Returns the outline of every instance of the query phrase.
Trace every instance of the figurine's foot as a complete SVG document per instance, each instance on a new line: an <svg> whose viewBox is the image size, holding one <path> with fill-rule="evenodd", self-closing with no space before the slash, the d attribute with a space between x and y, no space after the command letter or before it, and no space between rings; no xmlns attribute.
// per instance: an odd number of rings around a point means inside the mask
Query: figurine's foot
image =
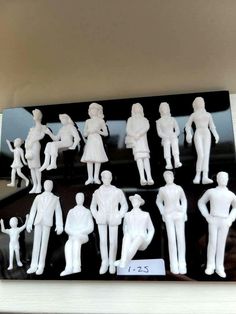
<svg viewBox="0 0 236 314"><path fill-rule="evenodd" d="M200 175L196 175L193 181L194 184L200 184Z"/></svg>
<svg viewBox="0 0 236 314"><path fill-rule="evenodd" d="M37 270L37 266L32 266L27 270L27 274L35 273Z"/></svg>
<svg viewBox="0 0 236 314"><path fill-rule="evenodd" d="M102 262L99 272L99 274L105 274L107 272L108 268L108 263L106 262Z"/></svg>
<svg viewBox="0 0 236 314"><path fill-rule="evenodd" d="M73 273L80 273L81 271L81 267L79 266L77 267L73 267Z"/></svg>
<svg viewBox="0 0 236 314"><path fill-rule="evenodd" d="M40 275L43 274L44 271L44 267L43 266L39 266L36 271L36 275Z"/></svg>
<svg viewBox="0 0 236 314"><path fill-rule="evenodd" d="M60 273L60 276L65 276L69 275L73 273L72 269L66 269Z"/></svg>
<svg viewBox="0 0 236 314"><path fill-rule="evenodd" d="M56 164L52 164L50 165L45 169L50 170L58 168L57 167L57 165Z"/></svg>
<svg viewBox="0 0 236 314"><path fill-rule="evenodd" d="M166 167L164 167L168 170L172 170L173 168L174 167L170 164L166 164Z"/></svg>
<svg viewBox="0 0 236 314"><path fill-rule="evenodd" d="M202 184L212 184L213 182L213 180L212 180L207 177L203 177L202 182Z"/></svg>
<svg viewBox="0 0 236 314"><path fill-rule="evenodd" d="M12 270L13 268L13 266L12 265L8 265L10 266L6 269L8 270Z"/></svg>
<svg viewBox="0 0 236 314"><path fill-rule="evenodd" d="M115 268L116 267L119 267L120 265L121 260L116 260L114 263Z"/></svg>
<svg viewBox="0 0 236 314"><path fill-rule="evenodd" d="M116 272L116 268L114 264L113 264L109 266L109 273L111 274L115 274Z"/></svg>
<svg viewBox="0 0 236 314"><path fill-rule="evenodd" d="M34 185L33 187L29 192L29 194L33 194L36 193L36 187Z"/></svg>
<svg viewBox="0 0 236 314"><path fill-rule="evenodd" d="M25 179L25 184L27 188L28 186L30 181L29 180L28 178L26 181Z"/></svg>
<svg viewBox="0 0 236 314"><path fill-rule="evenodd" d="M15 184L14 183L10 183L6 185L9 187L15 187Z"/></svg>
<svg viewBox="0 0 236 314"><path fill-rule="evenodd" d="M212 275L213 274L215 269L213 268L215 267L210 267L210 266L205 269L205 274L208 275Z"/></svg>
<svg viewBox="0 0 236 314"><path fill-rule="evenodd" d="M176 164L175 162L175 168L178 168L182 166L182 163L181 162L177 162Z"/></svg>
<svg viewBox="0 0 236 314"><path fill-rule="evenodd" d="M186 265L179 265L179 273L182 274L186 274L187 272L187 270Z"/></svg>
<svg viewBox="0 0 236 314"><path fill-rule="evenodd" d="M19 261L17 264L18 267L22 267L23 266L22 262Z"/></svg>
<svg viewBox="0 0 236 314"><path fill-rule="evenodd" d="M41 185L40 186L36 186L38 187L36 188L34 193L38 194L41 193L42 188Z"/></svg>
<svg viewBox="0 0 236 314"><path fill-rule="evenodd" d="M223 268L218 268L220 269L216 269L216 272L220 277L225 278L226 278L226 274Z"/></svg>
<svg viewBox="0 0 236 314"><path fill-rule="evenodd" d="M45 170L48 166L46 163L44 166L43 164L39 170L41 172Z"/></svg>
<svg viewBox="0 0 236 314"><path fill-rule="evenodd" d="M154 183L155 182L151 179L148 180L148 185L153 185Z"/></svg>
<svg viewBox="0 0 236 314"><path fill-rule="evenodd" d="M91 179L89 178L85 183L85 185L88 185L93 183L93 179Z"/></svg>
<svg viewBox="0 0 236 314"><path fill-rule="evenodd" d="M144 186L147 185L148 182L144 179L141 179L140 181L140 185Z"/></svg>
<svg viewBox="0 0 236 314"><path fill-rule="evenodd" d="M179 274L179 270L177 266L171 266L170 269L171 273L175 274Z"/></svg>
<svg viewBox="0 0 236 314"><path fill-rule="evenodd" d="M94 183L93 181L94 184L99 184L97 185L101 184L101 181L99 179L94 179Z"/></svg>

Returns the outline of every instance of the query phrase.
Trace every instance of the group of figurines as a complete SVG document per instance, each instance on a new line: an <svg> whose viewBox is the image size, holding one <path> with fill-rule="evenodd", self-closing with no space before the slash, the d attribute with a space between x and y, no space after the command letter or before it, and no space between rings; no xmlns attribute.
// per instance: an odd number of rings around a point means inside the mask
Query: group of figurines
<svg viewBox="0 0 236 314"><path fill-rule="evenodd" d="M112 174L109 170L102 171L100 180L100 171L101 163L107 162L108 158L104 148L102 137L108 135L108 130L104 119L103 108L100 104L91 103L88 111L90 118L85 123L83 134L86 140L81 161L87 164L88 177L85 184L102 184L93 194L90 209L83 207L84 194L79 192L76 196L76 206L69 211L63 229L62 211L59 198L52 193L53 183L50 179L44 182L44 189L42 193L41 178L42 171L57 168L57 158L60 151L69 150L74 150L79 146L81 138L77 129L71 118L66 114L59 115L62 126L56 136L46 125L41 124L42 114L39 109L33 110L33 117L36 125L30 129L25 141L25 154L21 146L24 142L18 138L14 140L14 148L7 139L9 149L14 153L14 159L12 165L11 182L7 186L15 186L16 174L24 179L27 187L31 181L20 171L24 164L30 168L32 187L29 193L39 194L35 198L24 225L19 228L16 216L10 219L10 228L6 229L1 219L1 230L9 235L10 239L9 251L10 255L9 269L13 269L13 259L15 254L18 266L22 266L19 249L19 235L25 228L28 232L32 231L34 224L34 235L31 264L26 273L43 274L50 231L55 215L56 231L58 235L65 231L69 238L65 245L65 257L66 265L60 276L81 272L81 246L89 240L88 236L94 229L93 217L98 227L100 246L101 261L100 274L104 274L108 271L112 274L116 273L116 267L126 268L139 250L144 251L152 241L155 230L149 213L144 211L140 208L145 202L138 193L128 197L133 207L129 212L126 198L122 190L111 184ZM157 134L161 138L166 165L164 174L165 186L159 188L156 203L166 227L169 253L170 271L175 274L187 274L187 269L186 263L185 226L187 219L187 200L182 187L174 183L174 175L171 169L181 167L178 139L180 132L176 119L171 116L168 102L162 102L159 107L160 117L156 122ZM236 217L236 195L227 189L228 177L227 172L218 172L217 177L217 187L207 190L198 202L199 210L208 222L209 238L207 252L207 266L205 272L208 276L215 272L221 277L226 277L224 269L224 257L226 240L229 228ZM196 174L193 180L194 184L209 184L214 182L208 176L212 132L216 143L220 141L211 114L205 110L205 103L203 97L197 97L193 102L194 111L189 118L185 127L187 143L191 143L193 138L192 125L195 124L194 142L197 154ZM140 103L134 103L132 107L131 117L127 120L125 144L127 148L132 148L134 158L136 162L142 186L154 184L151 173L150 162L150 153L147 137L147 133L150 127L149 122L144 116L143 108ZM123 239L120 259L116 259L118 243L118 226L123 222ZM40 157L41 141L47 133L53 141L46 143L44 163L41 165Z"/></svg>

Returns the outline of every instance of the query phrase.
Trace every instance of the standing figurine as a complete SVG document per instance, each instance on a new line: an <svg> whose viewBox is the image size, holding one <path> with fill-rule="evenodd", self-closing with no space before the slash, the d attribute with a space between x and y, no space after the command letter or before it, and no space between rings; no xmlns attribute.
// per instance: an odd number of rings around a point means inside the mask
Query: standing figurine
<svg viewBox="0 0 236 314"><path fill-rule="evenodd" d="M51 142L47 143L45 150L45 159L40 171L42 171L46 169L49 170L58 168L57 167L57 162L58 152L64 150L74 150L78 146L80 141L80 137L78 132L71 118L66 114L61 114L60 113L59 118L63 126L60 129L57 135L55 135L48 129L47 128L46 132L53 140L53 142Z"/></svg>
<svg viewBox="0 0 236 314"><path fill-rule="evenodd" d="M132 105L131 117L128 119L126 129L127 136L126 137L126 146L133 149L133 154L136 161L140 177L140 185L153 185L154 183L151 175L150 160L149 162L150 156L150 152L147 139L147 133L150 127L148 119L145 119L142 105L140 103L136 103ZM146 173L147 180L146 181L145 174Z"/></svg>
<svg viewBox="0 0 236 314"><path fill-rule="evenodd" d="M236 195L228 190L227 186L228 182L228 173L224 172L219 172L217 175L217 181L218 185L216 188L208 189L198 201L198 206L201 213L205 218L208 223L208 231L209 235L207 251L207 266L205 272L208 276L214 273L214 270L221 277L225 278L226 274L224 268L224 257L226 241L229 229L233 222L236 218ZM210 210L208 210L207 205L209 202ZM232 208L230 212L231 206Z"/></svg>
<svg viewBox="0 0 236 314"><path fill-rule="evenodd" d="M199 184L201 180L201 172L202 174L202 184L210 184L214 182L208 177L209 167L209 162L211 143L211 135L210 130L215 138L215 143L218 143L219 137L214 124L211 114L205 110L205 103L203 97L196 97L193 103L193 107L194 111L191 115L185 127L186 133L186 139L188 143L192 143L192 125L194 122L196 129L194 136L194 142L197 154L196 171L196 175L193 181L194 184Z"/></svg>
<svg viewBox="0 0 236 314"><path fill-rule="evenodd" d="M48 128L44 125L43 126L41 122L42 120L42 112L38 109L36 109L32 111L33 115L33 118L35 122L35 126L31 128L30 128L29 132L25 141L25 148L26 152L25 157L28 163L28 165L29 169L30 169L33 186L29 193L41 193L42 186L41 185L41 173L39 169L41 168L40 153L41 147L40 140L42 140L47 132Z"/></svg>
<svg viewBox="0 0 236 314"><path fill-rule="evenodd" d="M52 193L53 186L53 182L50 180L46 180L44 183L44 192L36 196L30 210L29 218L27 224L26 230L31 233L33 224L35 225L34 232L34 236L32 256L31 263L30 267L27 272L28 274L35 273L40 276L44 270L49 237L51 228L53 224L53 218L55 212L56 232L59 236L63 231L63 227L62 212L60 202L58 197Z"/></svg>
<svg viewBox="0 0 236 314"><path fill-rule="evenodd" d="M163 175L166 185L160 188L157 196L156 203L157 207L158 207L166 226L167 233L169 254L170 264L170 271L175 274L184 274L187 272L185 254L186 250L185 237L185 223L187 220L187 202L185 194L181 186L174 184L174 174L170 171L165 171Z"/></svg>
<svg viewBox="0 0 236 314"><path fill-rule="evenodd" d="M24 152L21 146L23 142L20 138L16 138L14 141L14 147L13 149L9 140L6 140L8 146L10 151L13 153L13 162L11 165L12 170L11 173L11 183L7 184L7 186L12 187L16 186L15 185L16 174L24 180L27 187L29 185L29 181L27 177L21 172L21 168L23 167L23 163L25 165L27 165L27 163L24 157Z"/></svg>
<svg viewBox="0 0 236 314"><path fill-rule="evenodd" d="M182 163L180 162L179 155L179 150L178 137L180 133L179 127L177 122L176 119L171 116L170 111L169 104L166 102L162 102L159 107L159 111L161 116L161 118L156 121L156 125L158 136L162 139L161 143L163 147L164 152L164 156L166 163L166 169L173 169L172 163L171 160L171 152L172 152L174 160L174 167L177 168L182 166Z"/></svg>
<svg viewBox="0 0 236 314"><path fill-rule="evenodd" d="M125 214L128 209L127 201L124 194L122 190L112 185L111 186L112 177L112 173L109 171L103 171L101 174L103 184L93 193L92 201L90 206L92 214L95 219L98 226L99 235L100 241L100 249L101 257L102 261L99 273L103 274L107 272L109 265L109 271L112 275L117 271L114 263L116 259L117 249L118 227L121 223L121 221ZM109 233L109 255L108 252L108 237L107 233Z"/></svg>
<svg viewBox="0 0 236 314"><path fill-rule="evenodd" d="M68 234L69 238L65 245L65 254L66 264L65 271L61 272L60 276L65 276L70 274L75 273L81 272L81 246L89 240L88 235L92 232L94 228L93 219L90 210L89 210L83 206L84 200L84 193L77 193L76 197L76 201L77 205L69 211L66 219L65 228L65 232Z"/></svg>
<svg viewBox="0 0 236 314"><path fill-rule="evenodd" d="M81 162L87 163L87 168L88 178L84 185L95 183L96 184L101 184L99 179L99 175L101 164L108 161L107 155L106 154L101 136L108 136L108 132L106 124L104 120L103 110L102 106L96 103L90 103L88 113L91 119L86 120L84 130L84 135L87 139L84 149L83 155L81 159Z"/></svg>
<svg viewBox="0 0 236 314"><path fill-rule="evenodd" d="M28 215L26 215L26 219L25 224L20 227L18 227L18 220L16 217L12 217L9 222L9 224L11 228L7 229L5 229L4 222L2 218L0 222L1 224L1 231L4 233L8 234L10 238L9 247L9 265L8 270L9 270L13 269L13 265L14 255L15 254L16 259L17 263L17 266L22 267L23 265L20 259L20 253L19 236L22 231L26 228L27 221L28 219Z"/></svg>
<svg viewBox="0 0 236 314"><path fill-rule="evenodd" d="M124 234L122 244L121 259L115 262L114 265L123 268L128 266L130 262L137 252L139 250L144 251L148 247L152 240L154 235L155 230L149 214L149 213L141 210L140 207L145 203L141 196L137 194L129 197L130 202L131 201L133 208L130 212L126 213L124 217L123 228L123 232Z"/></svg>

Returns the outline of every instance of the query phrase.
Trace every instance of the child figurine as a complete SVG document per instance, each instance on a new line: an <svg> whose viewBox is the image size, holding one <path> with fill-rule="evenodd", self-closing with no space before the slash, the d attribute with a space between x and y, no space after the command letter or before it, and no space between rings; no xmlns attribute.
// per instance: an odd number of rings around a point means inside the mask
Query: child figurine
<svg viewBox="0 0 236 314"><path fill-rule="evenodd" d="M13 162L11 165L12 170L11 173L11 183L7 184L7 186L13 187L15 186L15 182L16 174L17 173L19 177L26 181L25 182L26 186L30 185L29 184L29 180L21 171L22 166L23 168L23 164L26 165L27 165L27 163L24 157L24 152L21 146L23 142L20 138L16 138L14 141L14 148L12 148L12 146L9 140L6 140L8 146L10 151L13 153Z"/></svg>
<svg viewBox="0 0 236 314"><path fill-rule="evenodd" d="M20 267L24 266L20 260L20 255L19 236L20 234L26 227L27 222L28 218L29 215L26 215L26 219L25 223L21 227L17 227L18 225L18 220L15 216L11 218L9 223L11 228L7 229L5 229L4 222L2 218L0 222L1 224L1 231L4 233L8 234L10 238L9 247L9 265L8 270L14 269L13 268L13 263L14 253L15 253L17 264Z"/></svg>

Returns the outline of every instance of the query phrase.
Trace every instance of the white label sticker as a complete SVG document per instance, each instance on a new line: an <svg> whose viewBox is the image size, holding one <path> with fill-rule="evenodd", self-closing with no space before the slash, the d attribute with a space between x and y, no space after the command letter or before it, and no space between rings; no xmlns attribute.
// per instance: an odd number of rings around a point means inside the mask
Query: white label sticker
<svg viewBox="0 0 236 314"><path fill-rule="evenodd" d="M117 267L117 275L130 276L134 275L136 276L140 276L149 275L147 276L154 275L166 275L164 259L146 259L144 260L132 260L128 266L124 268Z"/></svg>

